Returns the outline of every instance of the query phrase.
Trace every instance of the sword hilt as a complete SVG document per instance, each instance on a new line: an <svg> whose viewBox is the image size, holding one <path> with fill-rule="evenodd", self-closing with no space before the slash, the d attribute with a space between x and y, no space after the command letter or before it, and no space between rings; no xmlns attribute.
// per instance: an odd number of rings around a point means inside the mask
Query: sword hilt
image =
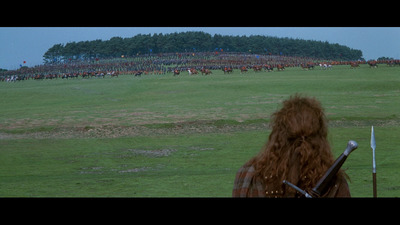
<svg viewBox="0 0 400 225"><path fill-rule="evenodd" d="M312 190L312 195L316 196L320 196L323 194L333 178L337 173L351 152L358 148L358 145L356 141L350 140L348 143L346 148L344 152L337 158L333 164L326 172L322 178L318 181L316 185Z"/></svg>
<svg viewBox="0 0 400 225"><path fill-rule="evenodd" d="M338 157L330 168L326 171L324 175L317 183L315 187L311 190L311 194L309 194L295 185L285 180L284 179L283 183L288 185L307 197L308 198L316 197L320 197L326 190L326 189L345 161L350 153L359 147L358 146L357 142L350 140L348 143L346 148L344 152Z"/></svg>

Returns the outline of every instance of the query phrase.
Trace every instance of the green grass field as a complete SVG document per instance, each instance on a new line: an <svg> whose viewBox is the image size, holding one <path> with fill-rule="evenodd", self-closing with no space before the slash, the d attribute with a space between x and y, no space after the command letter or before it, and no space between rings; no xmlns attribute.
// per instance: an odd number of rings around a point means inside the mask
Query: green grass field
<svg viewBox="0 0 400 225"><path fill-rule="evenodd" d="M292 68L282 71L240 74L238 70L227 76L221 71L215 71L209 76L189 76L185 72L175 78L172 74L135 77L121 74L119 78L92 79L27 81L12 83L0 82L0 197L227 197L231 196L235 174L239 167L259 151L267 139L270 131L268 125L270 115L279 108L282 101L297 92L316 97L322 102L329 120L329 138L336 158L342 153L349 139L357 141L360 147L350 155L343 167L351 178L350 190L353 197L372 197L372 152L369 144L371 125L375 128L378 192L378 197L400 197L399 156L400 115L398 110L400 99L400 68L381 65L376 70L362 64L359 69L352 69L348 66L337 66L330 70L316 70L305 71L300 68Z"/></svg>

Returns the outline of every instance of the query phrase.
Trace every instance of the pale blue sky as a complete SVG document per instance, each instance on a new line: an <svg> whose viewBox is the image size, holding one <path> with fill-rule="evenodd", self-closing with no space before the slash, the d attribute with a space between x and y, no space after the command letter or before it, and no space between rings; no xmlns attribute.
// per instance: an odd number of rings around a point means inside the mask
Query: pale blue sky
<svg viewBox="0 0 400 225"><path fill-rule="evenodd" d="M211 34L234 35L263 35L281 37L299 38L309 40L327 41L330 43L336 43L363 51L363 56L366 60L373 59L384 56L400 59L400 27L394 27L300 27L26 27L0 27L0 68L11 69L18 69L20 64L26 61L26 66L33 66L43 63L43 54L51 47L55 44L99 39L106 40L116 36L123 37L130 37L140 34L169 33L191 31L203 31Z"/></svg>

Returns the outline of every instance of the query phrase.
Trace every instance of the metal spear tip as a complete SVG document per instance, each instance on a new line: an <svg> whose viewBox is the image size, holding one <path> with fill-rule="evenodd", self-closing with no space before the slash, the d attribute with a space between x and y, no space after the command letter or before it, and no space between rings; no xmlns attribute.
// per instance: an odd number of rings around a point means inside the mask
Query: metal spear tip
<svg viewBox="0 0 400 225"><path fill-rule="evenodd" d="M374 132L374 129L372 125L371 130L371 143L370 141L371 147L374 151L376 147Z"/></svg>
<svg viewBox="0 0 400 225"><path fill-rule="evenodd" d="M358 145L356 141L352 140L351 139L348 143L346 148L343 154L347 156L353 151L358 148Z"/></svg>

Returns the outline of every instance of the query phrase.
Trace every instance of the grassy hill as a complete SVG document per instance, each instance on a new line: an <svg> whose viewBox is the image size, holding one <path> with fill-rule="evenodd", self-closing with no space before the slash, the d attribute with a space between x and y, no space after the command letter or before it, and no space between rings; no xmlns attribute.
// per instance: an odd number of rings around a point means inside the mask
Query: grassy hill
<svg viewBox="0 0 400 225"><path fill-rule="evenodd" d="M270 115L280 107L280 103L294 93L301 93L318 98L322 103L329 120L329 138L336 157L342 153L349 139L357 141L360 147L349 156L343 167L351 178L350 189L353 197L372 197L372 152L369 145L371 124L375 127L378 189L378 197L400 197L400 180L397 173L399 166L396 162L400 119L396 103L400 101L399 68L383 65L376 69L370 69L366 64L357 69L352 69L348 66L337 66L330 70L306 70L296 67L281 71L240 74L238 70L227 76L221 71L215 71L209 76L182 74L176 77L171 74L136 77L129 75L121 75L117 78L81 79L33 80L11 83L0 82L0 187L0 196L42 196L51 197L90 196L167 197L230 197L235 174L240 166L260 150L267 139L270 131L268 125Z"/></svg>

